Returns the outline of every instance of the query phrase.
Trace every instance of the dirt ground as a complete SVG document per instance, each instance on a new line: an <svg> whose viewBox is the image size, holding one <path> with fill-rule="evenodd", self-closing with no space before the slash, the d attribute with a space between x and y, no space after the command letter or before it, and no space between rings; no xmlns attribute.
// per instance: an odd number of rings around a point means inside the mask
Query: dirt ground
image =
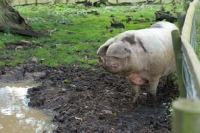
<svg viewBox="0 0 200 133"><path fill-rule="evenodd" d="M52 121L58 124L58 127L52 132L59 133L169 133L171 132L169 112L167 108L173 99L175 99L179 93L176 85L172 83L167 87L165 83L165 79L162 79L159 84L157 94L157 101L153 106L146 98L146 91L147 86L142 86L137 104L133 105L131 102L130 86L128 82L124 77L117 76L106 72L97 65L92 66L88 69L84 69L73 66L66 66L50 67L34 63L30 64L23 64L14 68L7 66L0 69L0 84L4 82L34 78L38 82L42 82L42 86L35 87L28 90L28 96L30 99L29 106L44 109L49 109L55 111L55 115Z"/></svg>

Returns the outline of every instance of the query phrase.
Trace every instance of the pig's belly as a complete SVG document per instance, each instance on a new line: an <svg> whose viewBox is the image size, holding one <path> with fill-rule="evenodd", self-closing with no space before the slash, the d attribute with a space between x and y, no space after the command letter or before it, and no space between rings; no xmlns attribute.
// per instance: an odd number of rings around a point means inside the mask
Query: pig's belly
<svg viewBox="0 0 200 133"><path fill-rule="evenodd" d="M146 74L137 73L133 73L128 76L127 77L131 82L137 85L141 85L147 83L148 81L148 76L144 75Z"/></svg>

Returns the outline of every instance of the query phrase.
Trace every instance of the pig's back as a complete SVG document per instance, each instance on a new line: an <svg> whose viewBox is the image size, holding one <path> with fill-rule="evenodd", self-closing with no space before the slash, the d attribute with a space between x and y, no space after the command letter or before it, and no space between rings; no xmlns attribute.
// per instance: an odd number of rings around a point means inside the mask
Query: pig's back
<svg viewBox="0 0 200 133"><path fill-rule="evenodd" d="M142 62L146 62L147 65L145 69L147 69L150 73L150 75L157 75L166 76L174 70L175 65L174 54L173 50L171 33L172 29L162 28L148 28L150 29L146 29L138 30L128 31L129 33L127 34L134 34L136 41L139 39L143 46L145 50L141 55L147 57L142 59L145 59L140 61ZM134 45L133 49L133 53L136 50Z"/></svg>
<svg viewBox="0 0 200 133"><path fill-rule="evenodd" d="M149 69L153 75L161 74L162 76L166 76L170 74L174 69L175 65L174 53L173 49L171 33L171 30L161 29L148 29L149 32L147 32L149 39L144 37L145 38L143 44L144 42L144 47L145 47L148 53L147 52L148 58L147 58L150 63L148 63L149 67Z"/></svg>

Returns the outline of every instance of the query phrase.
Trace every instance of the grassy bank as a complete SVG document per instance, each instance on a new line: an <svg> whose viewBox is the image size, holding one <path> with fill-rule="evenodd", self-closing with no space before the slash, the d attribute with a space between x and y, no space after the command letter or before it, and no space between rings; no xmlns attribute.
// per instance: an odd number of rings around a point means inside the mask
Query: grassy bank
<svg viewBox="0 0 200 133"><path fill-rule="evenodd" d="M97 58L96 51L98 47L111 37L116 35L126 30L139 29L148 27L155 22L155 11L160 10L160 5L153 5L131 6L118 6L110 7L102 6L98 8L87 8L83 5L67 4L58 4L56 5L47 6L43 5L33 6L34 5L26 6L21 6L15 7L20 13L23 17L27 19L29 23L34 29L43 31L47 33L47 30L51 30L56 29L56 31L50 34L46 37L37 38L33 37L26 37L9 33L0 33L0 66L4 66L5 64L9 64L13 66L17 65L33 58L33 57L37 57L39 62L42 58L46 60L41 63L51 66L56 66L60 64L68 65L71 64L78 64L82 67L86 67L97 62ZM17 41L21 41L19 40L35 41L41 45L32 46L24 49L7 48L4 43ZM121 21L125 25L125 29L117 29L113 28L113 33L105 28L110 25L111 15L115 17L116 20ZM171 11L174 7L170 4L163 5L167 11ZM177 3L177 11L181 11L183 6ZM126 23L127 17L128 16L133 20L129 23ZM91 13L91 11L98 12L100 15L95 15L95 13ZM130 12L127 10L133 10L134 8L135 12ZM132 21L137 19L139 21Z"/></svg>

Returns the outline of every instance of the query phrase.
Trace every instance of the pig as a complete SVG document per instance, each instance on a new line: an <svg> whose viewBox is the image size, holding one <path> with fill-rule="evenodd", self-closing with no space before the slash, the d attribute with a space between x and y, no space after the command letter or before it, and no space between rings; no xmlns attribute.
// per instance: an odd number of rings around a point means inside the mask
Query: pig
<svg viewBox="0 0 200 133"><path fill-rule="evenodd" d="M172 30L179 29L175 25L169 22L157 22L149 27L149 28L137 30L130 30L123 32L108 40L102 45L101 45L97 51L97 53L100 57L98 62L101 67L110 73L126 77L130 83L131 87L132 102L135 103L139 95L140 86L144 84L148 83L149 87L147 89L147 98L152 102L156 101L156 96L157 88L160 78L167 77L168 82L172 80L173 72L175 68L175 60L172 41L171 32Z"/></svg>

